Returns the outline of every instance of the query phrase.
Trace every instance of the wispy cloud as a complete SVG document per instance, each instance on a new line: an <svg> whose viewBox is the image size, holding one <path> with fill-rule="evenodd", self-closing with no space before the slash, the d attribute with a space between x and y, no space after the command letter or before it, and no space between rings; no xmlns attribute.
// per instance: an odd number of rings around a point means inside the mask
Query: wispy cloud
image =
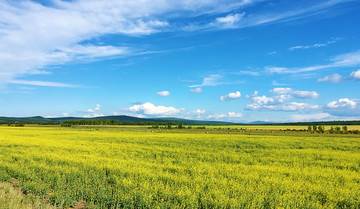
<svg viewBox="0 0 360 209"><path fill-rule="evenodd" d="M327 119L332 116L328 113L313 113L315 114L311 114L291 115L292 122L293 121L307 121L322 120Z"/></svg>
<svg viewBox="0 0 360 209"><path fill-rule="evenodd" d="M222 75L216 74L212 74L214 75L210 75L204 78L203 79L202 83L200 84L188 86L191 88L201 87L208 86L215 86L223 84L223 82L221 82L221 80L223 77Z"/></svg>
<svg viewBox="0 0 360 209"><path fill-rule="evenodd" d="M331 74L333 75L329 75L322 78L320 78L316 81L320 82L323 82L338 83L342 81L343 81L343 76L338 74Z"/></svg>
<svg viewBox="0 0 360 209"><path fill-rule="evenodd" d="M232 120L233 119L237 119L242 117L242 113L230 112L223 114L211 114L206 117L206 118L211 119L228 119Z"/></svg>
<svg viewBox="0 0 360 209"><path fill-rule="evenodd" d="M78 60L90 60L103 59L111 57L140 54L142 50L120 46L127 43L120 42L116 45L91 44L87 44L91 40L110 34L116 34L128 36L143 36L163 31L176 30L176 27L172 27L169 23L170 19L175 17L171 13L178 17L189 18L205 13L211 15L228 12L248 4L253 4L253 0L244 0L240 1L230 0L223 2L219 0L211 1L164 1L160 0L108 1L87 0L69 1L55 0L45 6L34 1L19 0L15 3L8 1L0 1L0 14L1 18L0 31L0 72L1 76L0 83L7 83L19 76L24 75L39 73L39 69L52 65L58 65Z"/></svg>
<svg viewBox="0 0 360 209"><path fill-rule="evenodd" d="M7 83L14 84L29 85L36 86L53 87L69 87L74 88L79 86L69 84L53 82L39 81L35 81L17 80L11 80Z"/></svg>
<svg viewBox="0 0 360 209"><path fill-rule="evenodd" d="M245 12L241 13L235 14L228 14L227 16L221 17L216 18L216 19L214 22L210 23L209 27L214 27L214 26L218 27L229 28L235 28L237 27L236 23L237 25L245 15Z"/></svg>
<svg viewBox="0 0 360 209"><path fill-rule="evenodd" d="M232 73L234 74L243 75L256 76L260 76L260 72L254 71L239 71Z"/></svg>
<svg viewBox="0 0 360 209"><path fill-rule="evenodd" d="M327 1L322 1L309 7L300 7L295 9L291 9L275 12L277 13L269 12L263 12L259 14L253 14L245 15L245 12L241 13L231 13L225 16L216 18L209 23L200 23L202 24L191 23L185 26L183 29L188 31L203 30L214 30L226 28L241 28L252 27L267 24L272 24L282 22L292 21L304 18L315 15L327 10L332 7L336 5L348 2L350 0L329 0ZM248 1L249 5L254 2L259 2L257 1Z"/></svg>
<svg viewBox="0 0 360 209"><path fill-rule="evenodd" d="M308 72L326 69L338 67L351 67L356 66L360 64L360 51L355 51L357 52L353 52L339 55L329 60L332 62L322 65L317 65L306 67L301 68L301 67L290 68L282 67L267 66L265 67L265 71L269 73L284 74L292 74L297 73Z"/></svg>
<svg viewBox="0 0 360 209"><path fill-rule="evenodd" d="M202 89L198 87L199 88L190 89L190 92L195 93L202 93Z"/></svg>
<svg viewBox="0 0 360 209"><path fill-rule="evenodd" d="M299 45L291 47L288 49L291 51L299 49L305 49L318 48L325 47L329 45L334 44L340 40L342 39L340 38L335 38L331 39L331 40L324 43L317 43L309 45Z"/></svg>

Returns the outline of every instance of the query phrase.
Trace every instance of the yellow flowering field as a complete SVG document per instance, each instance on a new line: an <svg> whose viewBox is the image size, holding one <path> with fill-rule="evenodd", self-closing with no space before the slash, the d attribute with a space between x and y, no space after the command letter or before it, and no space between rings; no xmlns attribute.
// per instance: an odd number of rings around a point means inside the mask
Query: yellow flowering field
<svg viewBox="0 0 360 209"><path fill-rule="evenodd" d="M0 131L0 180L11 182L26 194L31 194L47 200L52 204L62 207L74 206L81 201L94 208L360 208L360 135L258 135L186 133L132 131L121 128L74 128L52 127L9 127L1 126Z"/></svg>

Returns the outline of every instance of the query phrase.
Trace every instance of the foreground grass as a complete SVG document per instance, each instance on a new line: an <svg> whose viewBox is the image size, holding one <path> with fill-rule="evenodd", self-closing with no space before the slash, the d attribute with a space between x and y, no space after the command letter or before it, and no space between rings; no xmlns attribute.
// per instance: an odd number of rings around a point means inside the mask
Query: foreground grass
<svg viewBox="0 0 360 209"><path fill-rule="evenodd" d="M55 207L54 207L42 200L40 200L36 197L32 195L25 195L19 190L21 189L14 188L12 184L4 182L0 182L0 208L3 209L55 209Z"/></svg>
<svg viewBox="0 0 360 209"><path fill-rule="evenodd" d="M215 134L135 132L118 129L78 129L54 127L0 127L0 180L12 182L15 177L23 192L36 195L41 198L47 198L54 204L61 207L75 206L76 202L84 201L98 208L116 208L125 207L148 208L251 208L269 208L278 207L301 208L360 208L360 137L355 135L341 136L302 135L298 136L245 135Z"/></svg>

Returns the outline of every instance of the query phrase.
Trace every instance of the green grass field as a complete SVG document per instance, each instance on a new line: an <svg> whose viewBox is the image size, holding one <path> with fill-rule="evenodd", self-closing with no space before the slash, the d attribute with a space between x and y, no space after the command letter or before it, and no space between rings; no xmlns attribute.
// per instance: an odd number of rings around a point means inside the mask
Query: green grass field
<svg viewBox="0 0 360 209"><path fill-rule="evenodd" d="M52 127L9 127L1 126L0 131L0 180L14 183L25 193L34 195L60 207L76 206L81 201L90 207L101 208L282 208L360 208L360 136L352 134L334 135L299 133L287 133L267 131L244 132L236 131L230 132L219 130L151 130L144 127L80 127L74 128Z"/></svg>

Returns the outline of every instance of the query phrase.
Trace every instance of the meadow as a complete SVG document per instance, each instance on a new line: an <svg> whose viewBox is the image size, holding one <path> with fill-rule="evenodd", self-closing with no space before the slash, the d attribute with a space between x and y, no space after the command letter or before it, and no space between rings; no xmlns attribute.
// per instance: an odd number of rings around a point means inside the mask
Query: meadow
<svg viewBox="0 0 360 209"><path fill-rule="evenodd" d="M9 182L26 194L31 194L61 208L75 206L80 202L91 208L360 208L360 135L350 134L312 134L305 132L284 132L279 129L269 130L258 127L250 130L242 130L238 127L215 128L180 130L153 130L148 127L72 127L12 127L0 126L0 181Z"/></svg>

